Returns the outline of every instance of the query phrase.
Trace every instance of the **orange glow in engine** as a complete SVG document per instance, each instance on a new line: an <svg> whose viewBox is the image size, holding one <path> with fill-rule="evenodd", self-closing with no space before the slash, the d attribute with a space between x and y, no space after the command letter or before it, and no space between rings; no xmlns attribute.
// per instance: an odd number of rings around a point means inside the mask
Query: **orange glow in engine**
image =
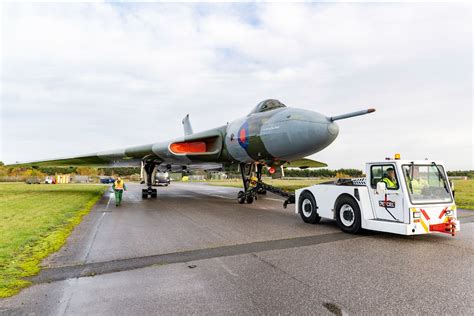
<svg viewBox="0 0 474 316"><path fill-rule="evenodd" d="M276 170L274 167L270 167L268 170L270 174L274 174Z"/></svg>
<svg viewBox="0 0 474 316"><path fill-rule="evenodd" d="M174 153L184 154L189 153L204 153L207 151L207 147L205 142L181 142L179 143L174 143L170 145L170 150Z"/></svg>

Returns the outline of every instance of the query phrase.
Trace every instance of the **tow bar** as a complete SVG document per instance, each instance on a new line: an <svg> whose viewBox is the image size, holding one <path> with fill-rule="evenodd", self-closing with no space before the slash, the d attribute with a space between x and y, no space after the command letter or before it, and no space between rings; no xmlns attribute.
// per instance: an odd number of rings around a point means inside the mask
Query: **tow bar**
<svg viewBox="0 0 474 316"><path fill-rule="evenodd" d="M434 231L444 233L450 234L453 236L455 236L456 230L456 222L452 219L454 218L449 217L447 221L443 223L437 224L432 224L429 226L430 230L430 231Z"/></svg>
<svg viewBox="0 0 474 316"><path fill-rule="evenodd" d="M261 190L263 190L271 192L275 194L283 197L287 199L283 202L283 206L286 210L288 204L294 204L295 202L295 195L279 188L263 183L265 182L257 181L252 181L252 182L255 186L249 190L248 190L246 194L247 194L256 198L257 198L257 192Z"/></svg>

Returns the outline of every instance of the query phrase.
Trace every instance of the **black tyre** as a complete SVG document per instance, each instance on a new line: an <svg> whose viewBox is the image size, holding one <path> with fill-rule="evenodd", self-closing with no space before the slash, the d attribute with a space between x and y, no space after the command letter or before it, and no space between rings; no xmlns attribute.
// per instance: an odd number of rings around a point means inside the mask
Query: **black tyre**
<svg viewBox="0 0 474 316"><path fill-rule="evenodd" d="M304 191L300 196L298 201L299 205L299 212L301 217L305 223L315 224L319 222L321 218L317 212L317 206L316 201L313 195L313 194L308 191Z"/></svg>
<svg viewBox="0 0 474 316"><path fill-rule="evenodd" d="M361 218L360 209L357 202L352 198L348 196L341 196L336 202L336 221L343 232L355 234L361 230Z"/></svg>
<svg viewBox="0 0 474 316"><path fill-rule="evenodd" d="M252 204L254 200L255 199L251 196L247 196L246 201L248 204Z"/></svg>
<svg viewBox="0 0 474 316"><path fill-rule="evenodd" d="M238 203L240 204L244 204L246 199L245 198L245 193L243 191L239 191L238 196Z"/></svg>

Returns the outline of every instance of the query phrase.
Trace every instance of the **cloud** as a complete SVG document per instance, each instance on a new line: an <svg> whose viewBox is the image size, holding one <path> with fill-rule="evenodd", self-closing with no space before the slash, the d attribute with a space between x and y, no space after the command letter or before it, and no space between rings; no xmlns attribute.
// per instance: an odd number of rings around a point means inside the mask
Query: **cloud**
<svg viewBox="0 0 474 316"><path fill-rule="evenodd" d="M469 4L411 4L379 3L357 4L306 3L298 4L188 4L132 3L18 4L3 4L2 28L2 144L0 159L8 162L79 154L164 140L182 135L181 118L190 113L195 131L211 128L247 114L256 103L267 98L277 98L289 106L312 109L330 116L373 106L377 108L376 114L340 122L340 135L334 144L313 157L329 163L330 167L363 167L364 161L377 160L398 151L406 158L438 158L447 161L449 169L473 169L472 106L472 49L471 12Z"/></svg>

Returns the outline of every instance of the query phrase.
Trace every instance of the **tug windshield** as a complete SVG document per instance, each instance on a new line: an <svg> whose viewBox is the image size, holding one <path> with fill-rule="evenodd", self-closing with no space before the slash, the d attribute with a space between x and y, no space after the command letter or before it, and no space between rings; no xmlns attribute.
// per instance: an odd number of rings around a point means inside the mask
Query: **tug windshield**
<svg viewBox="0 0 474 316"><path fill-rule="evenodd" d="M443 167L435 164L429 165L423 165L411 164L409 165L403 165L403 173L410 199L413 204L447 203L452 202L452 198L449 185Z"/></svg>

